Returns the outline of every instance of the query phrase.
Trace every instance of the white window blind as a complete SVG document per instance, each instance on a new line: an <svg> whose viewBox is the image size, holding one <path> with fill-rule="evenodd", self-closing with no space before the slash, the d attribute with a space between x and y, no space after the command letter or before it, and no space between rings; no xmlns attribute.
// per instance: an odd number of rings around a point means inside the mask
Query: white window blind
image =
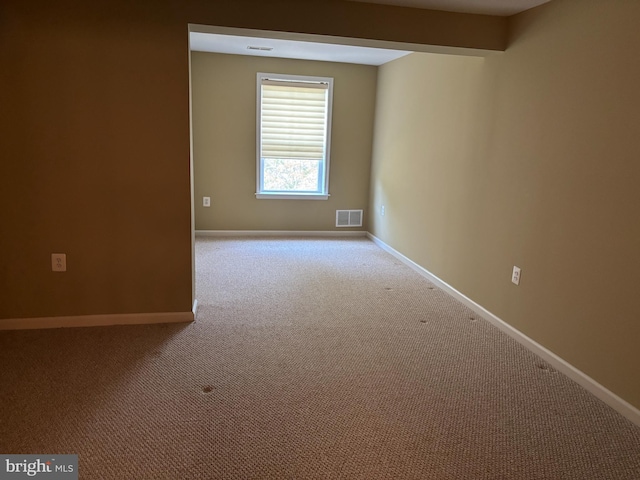
<svg viewBox="0 0 640 480"><path fill-rule="evenodd" d="M305 160L323 160L325 156L326 133L327 127L327 93L328 85L324 83L306 83L262 79L261 132L261 157L266 158Z"/></svg>

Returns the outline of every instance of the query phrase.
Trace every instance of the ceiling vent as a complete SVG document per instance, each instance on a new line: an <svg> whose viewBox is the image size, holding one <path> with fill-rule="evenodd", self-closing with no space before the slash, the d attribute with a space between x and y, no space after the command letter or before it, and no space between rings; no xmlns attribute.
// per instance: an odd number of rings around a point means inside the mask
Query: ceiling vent
<svg viewBox="0 0 640 480"><path fill-rule="evenodd" d="M361 227L362 225L363 210L336 210L336 227Z"/></svg>
<svg viewBox="0 0 640 480"><path fill-rule="evenodd" d="M247 46L248 51L249 50L258 51L272 51L273 49L273 47L269 47L251 46Z"/></svg>

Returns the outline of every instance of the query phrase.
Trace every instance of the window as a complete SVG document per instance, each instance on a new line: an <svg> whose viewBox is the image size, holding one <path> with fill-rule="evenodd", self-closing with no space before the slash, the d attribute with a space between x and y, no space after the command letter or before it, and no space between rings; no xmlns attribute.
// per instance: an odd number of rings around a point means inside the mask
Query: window
<svg viewBox="0 0 640 480"><path fill-rule="evenodd" d="M333 78L258 73L257 80L258 93L257 138L257 198L328 199L329 160Z"/></svg>

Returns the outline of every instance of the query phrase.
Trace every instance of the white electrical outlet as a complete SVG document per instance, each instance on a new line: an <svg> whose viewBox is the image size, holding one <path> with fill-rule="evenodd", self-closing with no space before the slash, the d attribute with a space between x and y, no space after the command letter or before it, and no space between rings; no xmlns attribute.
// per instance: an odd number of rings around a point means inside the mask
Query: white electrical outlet
<svg viewBox="0 0 640 480"><path fill-rule="evenodd" d="M386 206L382 205L380 211L381 216L385 216L385 207Z"/></svg>
<svg viewBox="0 0 640 480"><path fill-rule="evenodd" d="M66 272L66 254L60 253L53 253L51 256L52 267L52 271L57 272Z"/></svg>
<svg viewBox="0 0 640 480"><path fill-rule="evenodd" d="M210 207L210 197L203 197L203 206L206 207Z"/></svg>
<svg viewBox="0 0 640 480"><path fill-rule="evenodd" d="M521 276L521 270L519 267L515 266L513 268L512 277L511 281L516 285L519 285Z"/></svg>

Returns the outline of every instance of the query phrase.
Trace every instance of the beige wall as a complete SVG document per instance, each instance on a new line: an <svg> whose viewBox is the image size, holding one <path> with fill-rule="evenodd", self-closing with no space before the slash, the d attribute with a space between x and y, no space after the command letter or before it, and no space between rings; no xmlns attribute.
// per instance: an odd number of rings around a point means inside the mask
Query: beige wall
<svg viewBox="0 0 640 480"><path fill-rule="evenodd" d="M370 231L530 337L545 346L635 406L640 408L640 305L636 290L640 282L640 224L637 213L640 202L640 129L636 106L640 104L640 63L633 52L640 46L640 32L632 20L640 17L640 2L555 1L511 19L511 43L506 53L483 60L414 55L382 66L379 73L372 177ZM513 264L523 269L519 288L509 282ZM380 204L386 204L386 216L379 216Z"/></svg>
<svg viewBox="0 0 640 480"><path fill-rule="evenodd" d="M188 94L188 58L186 54L186 25L168 24L154 15L135 23L136 6L113 17L99 6L73 9L71 5L5 1L2 5L0 33L0 135L0 221L0 318L44 317L73 315L191 311L191 291ZM67 253L67 273L51 272L51 253Z"/></svg>
<svg viewBox="0 0 640 480"><path fill-rule="evenodd" d="M377 67L360 65L192 52L192 73L193 123L196 230L366 230L366 224L361 228L335 228L336 209L367 209L368 198ZM334 77L334 82L329 191L329 200L288 200L256 199L256 72ZM211 196L211 207L202 207L202 196Z"/></svg>

